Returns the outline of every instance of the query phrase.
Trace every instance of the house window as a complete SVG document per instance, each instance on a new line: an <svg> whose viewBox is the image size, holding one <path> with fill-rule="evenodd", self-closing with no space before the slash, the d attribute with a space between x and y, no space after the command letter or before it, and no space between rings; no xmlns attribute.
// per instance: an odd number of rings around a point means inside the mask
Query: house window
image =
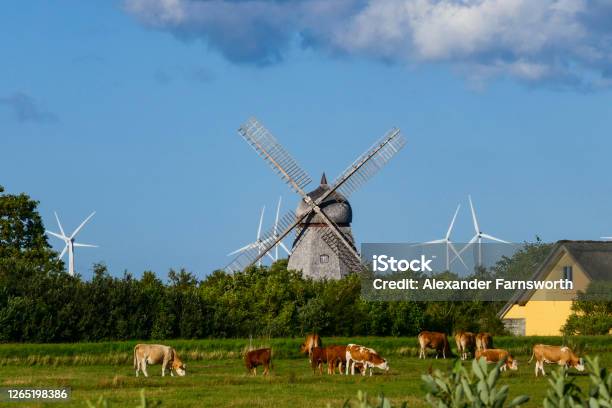
<svg viewBox="0 0 612 408"><path fill-rule="evenodd" d="M323 254L321 255L320 256L320 263L328 263L329 261L329 256L327 254Z"/></svg>
<svg viewBox="0 0 612 408"><path fill-rule="evenodd" d="M564 266L563 269L563 279L570 280L568 281L573 281L573 270L572 266Z"/></svg>

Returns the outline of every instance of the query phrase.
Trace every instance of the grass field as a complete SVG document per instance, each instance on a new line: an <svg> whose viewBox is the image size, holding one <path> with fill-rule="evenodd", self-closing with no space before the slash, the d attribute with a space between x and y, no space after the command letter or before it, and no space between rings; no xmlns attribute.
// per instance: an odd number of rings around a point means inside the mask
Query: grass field
<svg viewBox="0 0 612 408"><path fill-rule="evenodd" d="M145 387L148 398L162 401L162 407L324 407L329 403L333 407L340 407L347 398L353 398L359 389L375 396L382 392L396 403L407 401L414 407L424 406L424 393L420 376L431 368L449 369L453 360L418 360L415 338L323 338L326 344L345 344L353 341L376 348L389 362L391 368L387 374L378 373L374 377L313 375L308 365L308 359L296 353L301 339L276 339L252 342L254 346L271 345L274 351L274 367L271 376L254 378L247 375L240 358L242 351L248 344L248 340L204 340L164 341L175 346L187 364L188 373L186 377L160 377L160 366L149 367L150 378L134 377L131 352L135 342L121 342L44 345L26 344L20 345L10 344L0 345L0 387L47 387L68 386L72 387L72 401L48 406L84 407L88 399L94 402L100 396L104 395L112 406L137 406L140 390ZM509 384L511 397L525 393L532 398L527 406L540 406L548 384L545 378L534 379L533 364L527 365L531 345L540 342L562 344L562 338L495 338L496 346L510 349L519 360L519 371L502 374L501 384ZM569 338L566 343L580 350L583 355L600 355L604 367L612 367L612 336ZM588 383L587 377L571 370L579 385L584 386ZM6 403L0 406L39 407L43 404ZM556 369L549 365L547 372Z"/></svg>

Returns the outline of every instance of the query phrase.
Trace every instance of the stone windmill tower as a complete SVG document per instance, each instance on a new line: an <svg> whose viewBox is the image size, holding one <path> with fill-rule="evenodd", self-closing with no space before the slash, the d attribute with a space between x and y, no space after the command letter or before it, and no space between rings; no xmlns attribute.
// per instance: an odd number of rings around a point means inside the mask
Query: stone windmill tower
<svg viewBox="0 0 612 408"><path fill-rule="evenodd" d="M335 236L329 234L328 225L321 215L311 211L306 201L302 198L295 213L299 219L303 214L308 213L296 227L296 235L291 254L289 258L288 268L294 270L301 270L304 276L320 279L326 278L339 279L351 273L352 265L343 258L341 252L333 249ZM349 202L341 193L334 191L325 198L319 205L322 212L335 224L355 250L354 240L351 231L352 209ZM306 196L315 201L331 190L324 173L320 185Z"/></svg>
<svg viewBox="0 0 612 408"><path fill-rule="evenodd" d="M389 162L406 143L398 128L394 128L359 157L329 185L324 174L319 187L307 194L304 189L312 180L307 174L278 142L271 133L252 117L238 129L239 133L289 186L302 198L297 210L286 213L271 230L260 236L260 245L244 250L225 269L230 272L243 269L254 264L271 250L282 240L292 232L296 233L292 253L289 258L289 268L302 271L304 275L319 279L325 278L338 279L350 273L360 271L363 267L351 232L352 210L347 198Z"/></svg>

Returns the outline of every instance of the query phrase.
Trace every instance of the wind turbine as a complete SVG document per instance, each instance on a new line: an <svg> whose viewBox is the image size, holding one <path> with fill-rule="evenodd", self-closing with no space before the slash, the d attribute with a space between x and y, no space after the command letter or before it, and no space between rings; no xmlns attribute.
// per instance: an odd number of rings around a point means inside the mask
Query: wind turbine
<svg viewBox="0 0 612 408"><path fill-rule="evenodd" d="M453 227L461 205L458 205L448 229L446 234L444 238L436 240L425 242L426 245L433 244L446 244L446 270L450 272L450 263L451 263L449 250L456 254L454 259L458 258L464 266L468 269L467 265L465 263L458 252L450 239Z"/></svg>
<svg viewBox="0 0 612 408"><path fill-rule="evenodd" d="M482 266L482 238L501 243L510 243L503 240L482 232L478 223L475 210L472 202L471 195L468 195L469 200L475 233L471 240L459 251L459 254L463 253L467 248L475 243L479 244L478 245L478 266Z"/></svg>
<svg viewBox="0 0 612 408"><path fill-rule="evenodd" d="M612 236L608 237L601 237L601 239L608 240L612 240Z"/></svg>
<svg viewBox="0 0 612 408"><path fill-rule="evenodd" d="M260 255L262 254L262 250L266 247L266 243L271 240L269 238L263 242L261 239L261 232L265 210L265 205L262 209L259 222L259 226L258 226L256 239L255 241L244 246L228 254L228 256L239 254L246 251L256 248L258 249ZM274 257L270 254L266 253L267 256L274 261ZM260 257L258 264L261 267L261 259Z"/></svg>
<svg viewBox="0 0 612 408"><path fill-rule="evenodd" d="M54 236L64 241L65 242L65 246L59 257L61 259L67 251L68 252L69 260L69 274L74 277L74 247L99 247L95 245L79 243L75 242L75 238L89 220L95 215L95 210L78 226L70 236L66 236L62 226L59 218L56 212L54 212L60 231L60 234L46 230L46 233Z"/></svg>
<svg viewBox="0 0 612 408"><path fill-rule="evenodd" d="M277 206L277 209L273 231L273 236L275 240L279 237L278 231L279 217L281 204L282 200L282 196L280 196L279 199ZM278 241L278 243L275 247L275 261L278 261L279 257L278 250L279 246L283 248L283 250L288 254L286 255L291 255L291 251L284 245L282 241Z"/></svg>

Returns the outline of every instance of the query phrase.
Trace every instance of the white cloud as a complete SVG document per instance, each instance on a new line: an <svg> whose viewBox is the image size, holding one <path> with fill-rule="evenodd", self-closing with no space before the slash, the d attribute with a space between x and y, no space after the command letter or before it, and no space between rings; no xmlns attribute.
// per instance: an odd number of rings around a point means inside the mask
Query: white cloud
<svg viewBox="0 0 612 408"><path fill-rule="evenodd" d="M126 9L149 26L169 31L182 38L200 38L234 62L267 64L280 61L292 39L299 35L306 45L329 52L375 58L401 63L449 63L469 72L471 77L480 73L486 76L506 76L530 82L554 82L583 87L608 86L612 73L612 2L605 0L292 0L126 0Z"/></svg>

